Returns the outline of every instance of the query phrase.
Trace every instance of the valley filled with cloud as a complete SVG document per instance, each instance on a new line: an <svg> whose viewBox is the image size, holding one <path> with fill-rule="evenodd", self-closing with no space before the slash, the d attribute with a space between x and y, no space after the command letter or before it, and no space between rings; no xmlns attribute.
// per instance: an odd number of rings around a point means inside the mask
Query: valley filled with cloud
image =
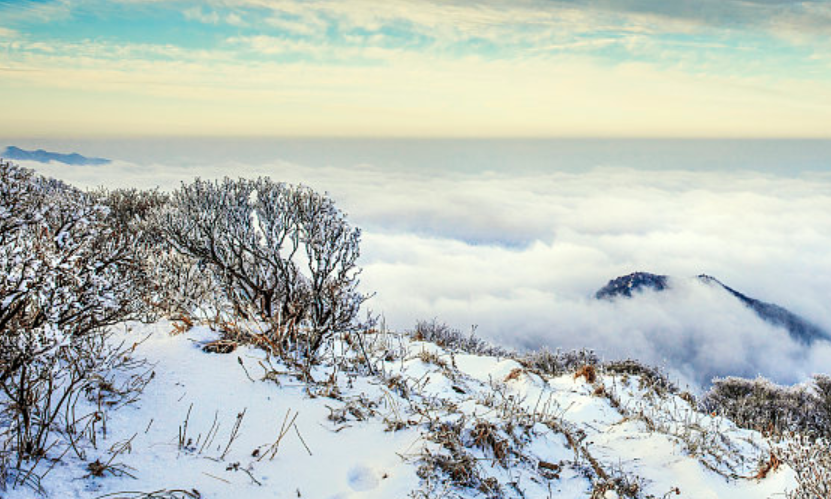
<svg viewBox="0 0 831 499"><path fill-rule="evenodd" d="M500 167L485 172L426 165L423 169L397 166L393 158L377 164L340 162L322 166L261 159L247 163L225 158L202 167L197 160L175 164L116 161L109 165L32 164L40 171L85 186L105 185L172 188L195 175L210 178L263 175L329 192L363 233L363 291L378 293L366 305L384 317L389 328L411 329L417 320L435 318L463 331L475 326L478 335L513 348L590 348L607 358L633 357L663 367L692 385L706 385L712 377L731 374L752 377L760 374L785 383L800 382L831 363L831 346L823 341L808 346L791 338L786 330L764 321L728 292L693 279L700 274L713 275L730 287L759 300L780 305L826 331L831 331L827 301L831 288L831 175L818 171L776 172L747 169L641 169L625 164L554 170ZM646 290L630 299L596 300L593 294L611 279L637 270L670 275L670 289L660 293ZM427 143L435 155L448 146Z"/></svg>

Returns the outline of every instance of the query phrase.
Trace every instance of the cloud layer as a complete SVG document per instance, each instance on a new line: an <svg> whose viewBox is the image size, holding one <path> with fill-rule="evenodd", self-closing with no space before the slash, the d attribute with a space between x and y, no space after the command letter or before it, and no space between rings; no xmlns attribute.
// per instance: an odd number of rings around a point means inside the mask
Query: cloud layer
<svg viewBox="0 0 831 499"><path fill-rule="evenodd" d="M831 176L820 172L767 173L750 170L640 169L610 166L566 171L497 169L487 172L428 168L421 170L388 164L351 164L312 166L270 161L247 164L217 160L210 166L122 163L104 167L34 166L42 172L87 185L162 185L165 189L193 176L266 175L328 191L364 232L363 288L378 291L370 306L384 315L389 326L399 329L412 327L417 319L437 318L463 330L475 324L482 336L516 348L593 348L607 358L635 357L667 368L683 379L700 385L715 375L769 376L781 382L798 382L831 366L831 346L803 347L790 339L786 331L766 324L726 292L687 278L704 272L755 298L781 305L831 331L831 252ZM593 293L611 278L639 269L674 276L672 291L611 303L593 300Z"/></svg>

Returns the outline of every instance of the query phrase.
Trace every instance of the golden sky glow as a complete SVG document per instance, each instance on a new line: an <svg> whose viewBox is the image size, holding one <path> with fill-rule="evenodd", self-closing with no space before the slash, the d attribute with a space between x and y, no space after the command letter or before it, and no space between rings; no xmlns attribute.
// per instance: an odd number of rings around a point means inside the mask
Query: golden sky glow
<svg viewBox="0 0 831 499"><path fill-rule="evenodd" d="M702 13L674 12L656 2L632 2L628 9L566 2L486 2L473 7L466 3L390 1L382 10L367 0L340 2L243 1L191 2L176 1L62 2L0 2L0 93L7 118L0 125L0 136L199 135L366 136L531 136L828 137L831 133L831 10L825 3L762 2L751 11L731 2L701 2Z"/></svg>

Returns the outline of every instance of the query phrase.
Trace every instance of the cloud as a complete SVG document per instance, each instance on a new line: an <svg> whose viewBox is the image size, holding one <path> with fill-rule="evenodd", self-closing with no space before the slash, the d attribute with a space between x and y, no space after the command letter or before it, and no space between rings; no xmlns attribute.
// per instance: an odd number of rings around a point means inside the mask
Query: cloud
<svg viewBox="0 0 831 499"><path fill-rule="evenodd" d="M2 12L2 22L11 25L21 21L46 23L64 20L71 18L72 4L69 0L41 1L33 0L20 0L22 1L4 2L0 2L0 12Z"/></svg>
<svg viewBox="0 0 831 499"><path fill-rule="evenodd" d="M159 134L443 136L812 136L829 133L830 82L761 76L720 76L657 68L647 63L627 63L609 67L566 54L521 60L485 60L477 57L443 58L404 49L342 47L264 36L231 38L223 48L194 51L171 45L123 44L89 41L75 43L16 41L6 44L4 67L37 70L13 73L0 84L13 98L7 111L21 119L1 124L0 133L17 136L63 133L88 135L120 133ZM294 56L293 60L246 61L240 54L244 49ZM54 120L56 114L75 117L71 129Z"/></svg>
<svg viewBox="0 0 831 499"><path fill-rule="evenodd" d="M19 37L20 33L15 30L7 28L0 26L0 39L14 39Z"/></svg>
<svg viewBox="0 0 831 499"><path fill-rule="evenodd" d="M239 14L232 12L226 15L222 15L216 10L205 11L200 7L191 7L193 8L184 9L182 13L186 19L193 20L206 24L217 25L221 23L225 23L232 26L243 27L248 25Z"/></svg>
<svg viewBox="0 0 831 499"><path fill-rule="evenodd" d="M819 343L809 348L792 340L786 331L766 323L720 288L707 286L690 277L706 272L749 296L781 305L831 332L831 254L831 175L799 169L811 154L822 156L821 144L742 142L729 147L718 141L635 146L635 152L604 148L602 141L579 145L555 142L546 154L523 155L523 142L509 147L504 163L494 158L494 146L481 141L462 146L438 142L413 143L410 148L379 142L369 149L388 149L387 154L368 162L349 158L350 143L315 141L297 145L285 144L275 150L320 150L317 159L304 162L274 162L272 153L256 153L267 159L226 158L206 150L211 161L172 162L152 158L100 167L33 166L46 173L86 185L109 184L173 186L196 175L206 177L266 175L330 192L353 222L364 228L362 286L378 293L369 304L396 329L410 328L419 319L437 318L463 330L475 324L483 337L517 348L593 348L606 358L632 357L663 366L681 379L700 386L716 375L769 376L781 382L798 382L831 366L831 346ZM673 276L672 290L611 303L592 299L593 294L611 278L640 269ZM589 164L617 163L600 167L568 167L575 156ZM549 158L533 168L521 168L531 157ZM254 154L256 142L241 142L248 154ZM760 171L768 164L784 165L777 171ZM88 152L118 158L112 150ZM139 146L138 151L153 151L153 146ZM699 149L694 161L685 156ZM419 158L419 150L435 150ZM440 162L441 154L454 154Z"/></svg>
<svg viewBox="0 0 831 499"><path fill-rule="evenodd" d="M92 22L76 33L97 32L107 20L135 17L145 23L164 13L181 22L182 11L198 35L190 43L164 34L138 43L123 36L80 36L57 26L49 37L38 35L49 23L33 27L11 17L1 23L11 36L0 35L0 64L7 74L0 86L19 122L1 124L0 133L19 135L66 134L150 134L474 136L812 136L828 134L831 80L829 42L802 40L798 46L740 27L715 28L676 8L645 2L589 4L564 2L448 2L391 0L380 10L372 1L226 1L195 5L161 1L149 2L43 4ZM813 37L814 30L801 28L797 6L772 19L778 32ZM806 4L798 9L811 10L811 22L820 23L826 13L822 5ZM55 115L76 117L71 127L54 119ZM752 7L728 2L733 10Z"/></svg>
<svg viewBox="0 0 831 499"><path fill-rule="evenodd" d="M270 27L275 28L280 32L306 36L319 36L326 32L327 23L315 15L308 14L301 18L292 18L277 14L273 14L265 19L265 23Z"/></svg>
<svg viewBox="0 0 831 499"><path fill-rule="evenodd" d="M202 9L197 7L182 10L184 18L198 21L207 24L218 24L220 21L220 15L215 11L206 12Z"/></svg>
<svg viewBox="0 0 831 499"><path fill-rule="evenodd" d="M801 33L804 41L808 35L827 39L831 27L831 16L827 3L822 1L758 0L703 0L693 5L683 2L668 2L660 0L595 0L590 2L529 0L509 2L503 0L472 3L461 1L424 1L392 0L385 3L385 9L377 9L370 0L343 2L320 0L310 2L250 0L222 1L239 8L256 7L287 13L307 19L323 17L334 20L346 27L374 30L403 21L409 24L411 29L442 38L453 38L474 36L495 39L499 36L529 34L555 38L557 32L616 31L658 33L694 33L714 29L746 29L772 34L795 42L795 34Z"/></svg>

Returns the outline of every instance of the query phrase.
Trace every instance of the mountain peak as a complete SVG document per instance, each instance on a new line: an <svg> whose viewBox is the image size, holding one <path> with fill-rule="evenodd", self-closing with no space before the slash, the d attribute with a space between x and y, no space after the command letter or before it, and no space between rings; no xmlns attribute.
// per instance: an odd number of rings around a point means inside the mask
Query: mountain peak
<svg viewBox="0 0 831 499"><path fill-rule="evenodd" d="M623 276L611 280L594 295L598 299L613 299L620 296L631 297L633 292L637 292L646 289L650 289L656 291L662 291L668 288L668 276L649 273L647 272L636 272Z"/></svg>
<svg viewBox="0 0 831 499"><path fill-rule="evenodd" d="M716 278L706 274L700 274L695 278L704 284L720 287L753 311L761 319L769 324L786 329L792 338L801 343L809 345L818 340L831 341L831 334L800 316L778 305L762 301L748 296L726 285ZM595 298L611 300L621 297L631 298L633 293L647 289L659 292L669 289L669 276L642 272L635 272L611 280L595 294Z"/></svg>

